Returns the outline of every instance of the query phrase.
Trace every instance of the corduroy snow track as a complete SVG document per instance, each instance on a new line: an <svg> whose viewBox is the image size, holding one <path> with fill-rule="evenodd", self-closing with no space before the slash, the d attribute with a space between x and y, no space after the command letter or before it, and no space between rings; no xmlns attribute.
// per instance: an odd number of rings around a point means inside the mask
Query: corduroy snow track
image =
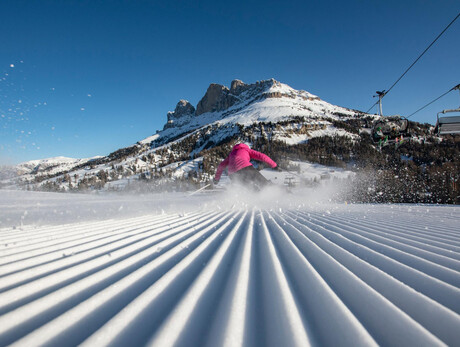
<svg viewBox="0 0 460 347"><path fill-rule="evenodd" d="M341 346L400 345L458 345L460 338L460 220L458 207L393 205L338 205L330 206L267 209L252 207L194 211L49 226L28 226L18 229L0 228L0 345L35 346L102 345L203 346L297 346L318 345Z"/></svg>

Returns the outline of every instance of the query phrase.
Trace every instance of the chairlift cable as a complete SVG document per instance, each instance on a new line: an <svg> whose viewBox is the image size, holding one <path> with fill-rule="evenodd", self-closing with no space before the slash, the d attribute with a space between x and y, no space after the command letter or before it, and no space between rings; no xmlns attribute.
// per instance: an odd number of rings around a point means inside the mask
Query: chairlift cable
<svg viewBox="0 0 460 347"><path fill-rule="evenodd" d="M365 113L369 113L369 112L373 107L374 109L374 105L375 107L378 103L378 101L374 103Z"/></svg>
<svg viewBox="0 0 460 347"><path fill-rule="evenodd" d="M460 16L460 11L457 15L448 25L435 39L419 56L409 67L387 91L384 96L399 82L402 78L417 62L433 45L444 33Z"/></svg>
<svg viewBox="0 0 460 347"><path fill-rule="evenodd" d="M451 91L456 89L460 89L460 84L452 88L440 96L435 99L424 106L420 108L405 118L407 119L411 117L415 114L432 104L443 97L444 96L451 92Z"/></svg>
<svg viewBox="0 0 460 347"><path fill-rule="evenodd" d="M419 56L406 70L393 84L382 96L382 98L388 94L393 88L407 73L433 45L444 33L460 16L460 11L457 15L446 27L430 44ZM378 104L378 101L372 105L366 113L368 113L374 106Z"/></svg>

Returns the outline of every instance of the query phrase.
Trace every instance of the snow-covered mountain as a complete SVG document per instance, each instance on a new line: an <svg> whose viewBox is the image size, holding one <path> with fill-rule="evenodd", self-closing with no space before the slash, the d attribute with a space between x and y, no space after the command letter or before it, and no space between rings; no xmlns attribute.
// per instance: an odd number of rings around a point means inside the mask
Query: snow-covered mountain
<svg viewBox="0 0 460 347"><path fill-rule="evenodd" d="M322 100L318 97L303 90L299 91L275 80L271 79L251 84L246 84L239 80L234 80L231 84L231 88L216 84L211 84L196 108L185 100L180 100L173 112L168 112L167 116L168 120L163 130L152 136L140 141L141 144L151 144L155 146L166 143L183 135L204 127L211 127L218 128L220 134L224 132L231 134L235 125L246 127L258 123L277 123L295 120L301 118L309 133L300 138L293 140L283 132L276 134L278 139L290 139L294 143L313 137L327 134L345 134L346 132L332 126L331 120L342 120L352 118L359 118L363 116L362 112L333 105Z"/></svg>
<svg viewBox="0 0 460 347"><path fill-rule="evenodd" d="M294 89L273 79L247 84L235 79L229 87L212 83L196 107L185 100L180 100L173 111L166 113L167 121L163 129L129 147L122 148L104 157L97 157L86 159L77 159L61 157L30 161L15 167L20 178L2 181L2 186L12 187L17 185L34 189L66 190L81 187L103 188L112 187L124 187L128 182L142 178L150 179L161 175L176 178L186 179L190 176L202 180L209 180L213 168L205 167L207 160L205 151L232 141L244 141L253 143L259 139L270 141L280 141L290 145L304 143L313 138L327 135L332 136L343 136L352 139L358 138L360 129L374 119L376 115L365 115L361 112L333 105L306 91ZM350 121L354 122L352 126L346 124Z"/></svg>
<svg viewBox="0 0 460 347"><path fill-rule="evenodd" d="M83 159L70 158L60 156L62 157L57 157L30 161L22 163L16 166L17 173L20 175L29 174L53 174L58 173L63 171L67 171L72 169L79 165L83 165L88 163L94 160L101 158L100 156L91 158Z"/></svg>

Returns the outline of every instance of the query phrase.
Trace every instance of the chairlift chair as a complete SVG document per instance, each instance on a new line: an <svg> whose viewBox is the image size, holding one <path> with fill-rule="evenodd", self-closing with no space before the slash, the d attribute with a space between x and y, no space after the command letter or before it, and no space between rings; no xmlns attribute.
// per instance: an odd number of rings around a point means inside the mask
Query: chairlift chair
<svg viewBox="0 0 460 347"><path fill-rule="evenodd" d="M444 114L448 113L459 112L460 114L460 108L456 109L444 110L437 114L437 123L435 128L435 132L439 135L460 134L460 116L440 116L440 114Z"/></svg>
<svg viewBox="0 0 460 347"><path fill-rule="evenodd" d="M399 116L389 116L378 120L374 123L372 131L372 138L374 142L378 143L382 146L391 143L401 142L408 133L409 126L409 122L406 118Z"/></svg>

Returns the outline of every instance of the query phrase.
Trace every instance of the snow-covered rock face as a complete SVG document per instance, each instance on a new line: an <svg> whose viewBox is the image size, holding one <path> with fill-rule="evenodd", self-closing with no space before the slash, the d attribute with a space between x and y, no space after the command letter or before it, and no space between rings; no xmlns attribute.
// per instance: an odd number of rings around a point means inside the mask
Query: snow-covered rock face
<svg viewBox="0 0 460 347"><path fill-rule="evenodd" d="M238 98L230 93L230 91L227 87L217 84L211 84L208 89L204 97L200 101L197 106L197 116L205 113L218 111L222 111L229 108L237 102Z"/></svg>
<svg viewBox="0 0 460 347"><path fill-rule="evenodd" d="M230 91L234 94L239 94L248 88L248 85L243 82L243 81L236 79L237 80L233 80L231 84L231 88Z"/></svg>
<svg viewBox="0 0 460 347"><path fill-rule="evenodd" d="M225 86L217 84L211 84L208 89L205 95L198 104L196 114L198 116L205 113L224 111L239 103L243 103L252 98L275 98L288 97L292 98L303 93L304 92L299 92L273 79L271 79L251 84L246 84L240 80L233 80L229 89ZM318 99L317 96L311 99Z"/></svg>
<svg viewBox="0 0 460 347"><path fill-rule="evenodd" d="M261 122L275 123L288 121L294 119L304 119L304 122L310 122L315 128L319 123L321 128L327 127L331 120L340 120L344 118L355 118L359 116L359 112L327 103L315 95L303 90L296 90L287 85L273 79L269 79L251 84L246 84L240 80L233 80L230 88L217 84L211 84L203 98L199 102L193 114L193 106L184 101L180 101L174 112L168 113L168 121L162 131L157 132L157 136L151 141L152 147L157 147L204 127L218 124L223 125L242 125L246 126ZM318 133L310 136L337 135L332 128L331 131ZM148 145L147 138L139 142ZM308 137L304 137L301 141L306 141Z"/></svg>
<svg viewBox="0 0 460 347"><path fill-rule="evenodd" d="M236 79L231 82L231 88L219 84L211 83L203 97L199 102L196 109L187 101L183 100L179 101L174 112L168 112L167 118L168 120L163 130L174 128L175 129L186 126L190 129L193 124L199 124L203 125L210 122L209 117L203 117L207 114L214 114L213 121L224 118L233 113L246 107L253 102L271 98L286 99L291 103L296 99L304 101L321 101L318 97L305 91L298 91L273 79L266 80L250 84L246 84L242 81ZM306 109L307 105L302 105L303 109ZM201 116L201 120L195 120ZM295 105L289 105L290 108Z"/></svg>
<svg viewBox="0 0 460 347"><path fill-rule="evenodd" d="M171 112L172 111L168 112L167 117L167 123L164 127L164 129L167 129L175 126L177 122L183 123L188 121L191 116L192 118L195 114L195 109L191 103L185 100L180 100L176 106L175 111Z"/></svg>
<svg viewBox="0 0 460 347"><path fill-rule="evenodd" d="M193 115L195 112L195 108L188 101L184 100L180 100L176 106L174 113L170 116L173 118L179 118L186 115Z"/></svg>

